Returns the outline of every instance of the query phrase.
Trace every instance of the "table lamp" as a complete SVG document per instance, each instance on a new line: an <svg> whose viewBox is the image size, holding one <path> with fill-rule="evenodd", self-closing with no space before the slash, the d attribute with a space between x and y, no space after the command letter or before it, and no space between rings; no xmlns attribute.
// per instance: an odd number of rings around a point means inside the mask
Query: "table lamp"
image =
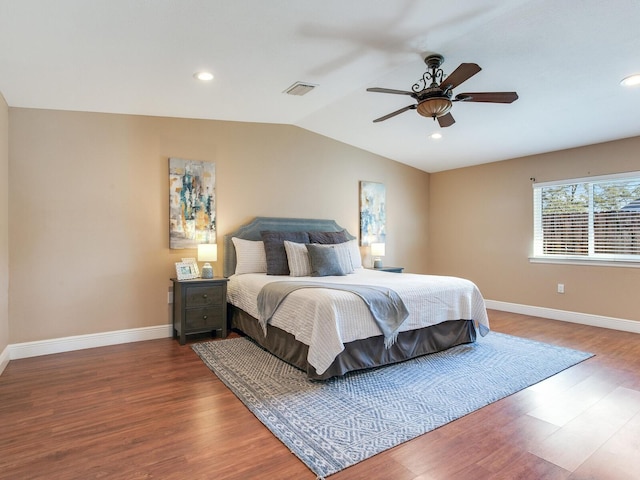
<svg viewBox="0 0 640 480"><path fill-rule="evenodd" d="M382 268L382 261L380 257L383 257L385 254L385 243L371 243L371 254L374 258L374 262L373 267L376 268Z"/></svg>
<svg viewBox="0 0 640 480"><path fill-rule="evenodd" d="M217 262L217 244L198 244L198 261L205 262L202 268L201 273L201 278L206 279L212 279L214 275L212 266L209 262Z"/></svg>

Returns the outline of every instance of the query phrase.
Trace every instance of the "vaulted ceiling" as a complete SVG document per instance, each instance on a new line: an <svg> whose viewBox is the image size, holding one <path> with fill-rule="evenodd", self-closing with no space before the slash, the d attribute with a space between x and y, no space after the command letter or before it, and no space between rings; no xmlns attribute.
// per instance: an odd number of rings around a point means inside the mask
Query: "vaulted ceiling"
<svg viewBox="0 0 640 480"><path fill-rule="evenodd" d="M640 135L640 87L623 88L619 80L640 70L640 2L633 0L453 0L444 3L425 0L267 0L0 0L0 90L11 107L22 107L290 124L431 172ZM369 86L409 90L425 73L424 55L435 52L446 57L442 69L449 75L461 62L476 63L483 69L453 92L517 91L520 97L513 105L454 102L455 125L445 128L411 110L378 124L371 121L414 102L409 96L365 92ZM290 96L282 92L297 80L318 86L305 96ZM214 74L214 80L204 83L193 78L195 72L205 70ZM437 130L443 134L439 141L428 137Z"/></svg>

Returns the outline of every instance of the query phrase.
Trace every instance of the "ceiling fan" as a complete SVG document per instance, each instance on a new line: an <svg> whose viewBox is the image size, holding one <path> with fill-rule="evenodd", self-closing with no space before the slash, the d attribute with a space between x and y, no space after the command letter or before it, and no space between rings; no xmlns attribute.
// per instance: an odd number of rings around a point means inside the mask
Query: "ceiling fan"
<svg viewBox="0 0 640 480"><path fill-rule="evenodd" d="M420 115L436 119L442 128L451 126L456 122L450 112L453 102L511 103L518 99L517 92L498 92L462 93L457 95L453 98L453 89L482 70L476 63L462 63L449 75L445 77L444 72L440 67L444 61L444 56L437 54L428 55L424 60L429 70L424 73L422 78L412 86L412 91L407 91L382 88L368 88L367 91L371 92L397 94L411 96L417 103L402 108L374 120L374 123L383 121L409 110L417 110Z"/></svg>

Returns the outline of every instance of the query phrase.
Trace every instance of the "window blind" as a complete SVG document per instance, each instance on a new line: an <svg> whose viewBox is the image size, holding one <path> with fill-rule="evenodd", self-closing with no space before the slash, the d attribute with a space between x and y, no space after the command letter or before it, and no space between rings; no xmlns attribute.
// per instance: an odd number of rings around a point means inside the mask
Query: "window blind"
<svg viewBox="0 0 640 480"><path fill-rule="evenodd" d="M534 257L570 257L634 261L640 261L640 171L628 174L597 177L539 184L534 184Z"/></svg>

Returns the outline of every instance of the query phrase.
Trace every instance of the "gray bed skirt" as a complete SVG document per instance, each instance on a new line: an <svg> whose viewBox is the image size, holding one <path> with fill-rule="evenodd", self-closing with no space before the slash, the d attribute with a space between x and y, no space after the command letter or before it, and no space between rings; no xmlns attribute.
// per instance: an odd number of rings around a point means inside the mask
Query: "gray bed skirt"
<svg viewBox="0 0 640 480"><path fill-rule="evenodd" d="M438 352L457 345L474 342L476 338L475 328L471 320L453 320L416 330L400 332L396 342L388 349L384 347L384 339L383 335L346 343L345 348L326 371L319 375L307 361L308 346L296 340L293 335L269 324L266 338L257 320L239 308L229 304L228 310L232 328L240 331L250 337L262 347L288 363L306 372L309 379L323 380L336 376L340 376L350 371L365 369L399 362L421 355Z"/></svg>

